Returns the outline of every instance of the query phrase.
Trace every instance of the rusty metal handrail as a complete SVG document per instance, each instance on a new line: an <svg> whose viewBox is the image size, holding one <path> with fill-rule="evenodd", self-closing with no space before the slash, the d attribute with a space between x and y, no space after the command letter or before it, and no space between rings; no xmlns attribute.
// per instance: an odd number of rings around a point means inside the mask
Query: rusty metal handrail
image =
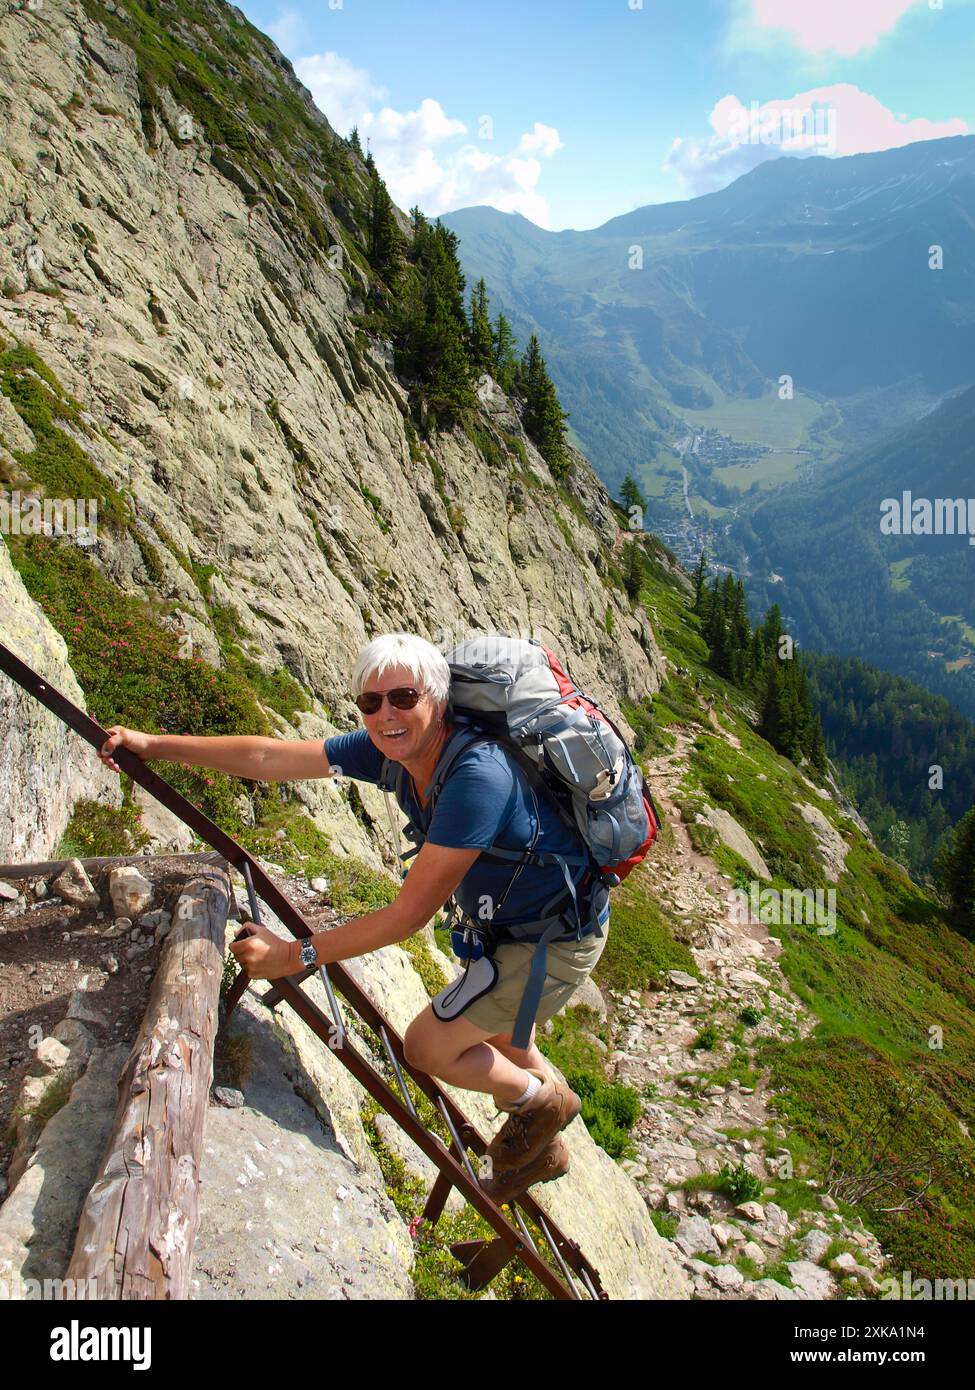
<svg viewBox="0 0 975 1390"><path fill-rule="evenodd" d="M334 1018L332 1022L297 986L315 971L279 979L262 999L271 1006L285 1000L431 1161L439 1172L424 1209L424 1218L435 1224L442 1212L451 1188L456 1186L496 1233L496 1239L460 1242L450 1248L465 1264L464 1276L472 1288L484 1287L512 1258L518 1258L558 1300L582 1298L570 1276L564 1284L540 1256L517 1208L519 1204L543 1233L562 1272L569 1264L594 1299L607 1300L598 1272L574 1241L569 1239L526 1192L508 1203L520 1229L516 1229L480 1188L463 1146L482 1156L488 1144L434 1078L408 1064L401 1038L388 1020L338 962L330 968L347 1003L381 1040L409 1104L405 1104L371 1065L349 1043L326 971L321 969ZM130 750L119 747L112 755L119 767L243 874L253 912L259 913L256 900L258 895L297 939L313 935L311 927L250 854ZM110 736L106 730L0 642L0 670L41 703L98 751ZM405 1070L444 1117L453 1138L450 1149L420 1122L401 1076ZM228 992L226 1006L228 1018L251 980L242 969ZM334 1043L337 1031L342 1045Z"/></svg>

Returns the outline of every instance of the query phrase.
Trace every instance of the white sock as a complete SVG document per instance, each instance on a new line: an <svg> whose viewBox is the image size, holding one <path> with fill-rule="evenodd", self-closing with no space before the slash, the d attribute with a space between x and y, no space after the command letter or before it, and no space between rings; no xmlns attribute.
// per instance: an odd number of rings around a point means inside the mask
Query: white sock
<svg viewBox="0 0 975 1390"><path fill-rule="evenodd" d="M540 1079L533 1074L529 1073L529 1083L524 1092L518 1100L512 1103L516 1107L520 1107L530 1100L541 1087L542 1083Z"/></svg>

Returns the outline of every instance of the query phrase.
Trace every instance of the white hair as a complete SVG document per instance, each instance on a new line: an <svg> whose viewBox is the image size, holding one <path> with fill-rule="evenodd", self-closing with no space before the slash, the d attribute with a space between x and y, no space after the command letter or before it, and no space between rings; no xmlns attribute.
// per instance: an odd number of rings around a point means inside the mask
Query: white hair
<svg viewBox="0 0 975 1390"><path fill-rule="evenodd" d="M366 687L367 678L374 676L379 677L388 669L399 666L409 670L413 676L417 689L428 691L437 702L447 702L450 689L450 670L443 654L427 640L415 634L398 632L382 635L372 640L359 654L352 672L352 694L357 697Z"/></svg>

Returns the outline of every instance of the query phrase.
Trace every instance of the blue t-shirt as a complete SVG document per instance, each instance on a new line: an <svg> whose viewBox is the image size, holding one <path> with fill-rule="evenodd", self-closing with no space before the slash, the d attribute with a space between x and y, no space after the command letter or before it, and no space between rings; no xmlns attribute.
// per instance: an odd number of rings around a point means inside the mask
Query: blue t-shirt
<svg viewBox="0 0 975 1390"><path fill-rule="evenodd" d="M419 805L409 773L403 779L405 799L397 798L401 809L432 843L448 847L489 849L492 845L521 852L531 846L536 827L539 832L533 850L582 857L586 846L564 822L546 795L534 792L524 773L510 753L496 741L482 741L464 750L452 765L433 810ZM480 909L489 898L489 912L498 926L532 922L562 908L568 890L560 864L523 866L515 879L518 862L490 863L482 857L475 860L454 893L461 909L476 922L486 920ZM326 739L324 748L330 766L355 779L378 783L385 756L373 743L367 731L359 730ZM576 886L587 873L587 865L568 865ZM499 912L496 907L508 884L512 883ZM608 903L599 915L602 922L608 920ZM399 765L392 763L394 777Z"/></svg>

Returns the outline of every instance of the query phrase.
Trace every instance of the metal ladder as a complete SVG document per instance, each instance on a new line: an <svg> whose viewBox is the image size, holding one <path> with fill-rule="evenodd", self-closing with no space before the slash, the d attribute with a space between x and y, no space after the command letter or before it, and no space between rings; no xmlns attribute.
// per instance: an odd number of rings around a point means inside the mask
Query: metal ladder
<svg viewBox="0 0 975 1390"><path fill-rule="evenodd" d="M422 1219L436 1225L455 1186L495 1233L493 1238L456 1242L449 1247L462 1266L458 1276L473 1290L483 1288L514 1259L519 1260L557 1300L609 1299L596 1268L527 1192L508 1201L512 1222L482 1190L468 1151L479 1158L488 1148L485 1140L434 1078L406 1063L402 1040L386 1017L339 963L318 967L332 1018L325 1014L300 986L317 971L310 968L295 976L276 980L260 1000L271 1009L285 1001L437 1168L438 1174L425 1205ZM297 939L313 935L308 923L249 853L128 749L117 749L114 757L120 768L226 859L244 877L253 921L260 925L260 898ZM98 751L109 737L108 732L0 643L0 669ZM373 1064L352 1046L336 997L336 987L351 1008L380 1041L399 1090L393 1090ZM406 1082L407 1074L433 1104L451 1137L449 1145L421 1121ZM251 981L242 970L234 981L225 1000L228 1019ZM541 1238L536 1244L525 1218L533 1222Z"/></svg>

